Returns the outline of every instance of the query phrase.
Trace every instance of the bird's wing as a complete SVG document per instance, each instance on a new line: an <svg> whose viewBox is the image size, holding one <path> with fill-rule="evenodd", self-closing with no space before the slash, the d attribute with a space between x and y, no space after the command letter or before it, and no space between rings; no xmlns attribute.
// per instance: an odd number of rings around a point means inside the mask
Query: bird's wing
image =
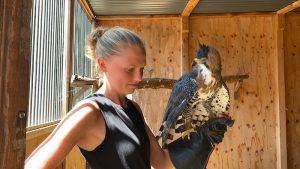
<svg viewBox="0 0 300 169"><path fill-rule="evenodd" d="M170 95L169 99L165 113L163 120L165 123L165 127L166 131L164 132L168 132L170 128L176 121L178 117L178 116L182 114L184 109L186 108L188 103L196 92L198 87L197 86L197 80L196 82L197 73L195 70L184 75L176 82Z"/></svg>

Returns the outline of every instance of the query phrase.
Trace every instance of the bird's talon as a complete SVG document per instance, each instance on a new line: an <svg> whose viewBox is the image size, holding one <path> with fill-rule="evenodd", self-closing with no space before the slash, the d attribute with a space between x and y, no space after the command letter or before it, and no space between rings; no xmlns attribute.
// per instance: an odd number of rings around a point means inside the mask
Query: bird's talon
<svg viewBox="0 0 300 169"><path fill-rule="evenodd" d="M184 139L187 135L188 140L190 140L190 133L195 132L197 132L193 129L195 128L190 128L192 129L187 130L182 133L182 139Z"/></svg>

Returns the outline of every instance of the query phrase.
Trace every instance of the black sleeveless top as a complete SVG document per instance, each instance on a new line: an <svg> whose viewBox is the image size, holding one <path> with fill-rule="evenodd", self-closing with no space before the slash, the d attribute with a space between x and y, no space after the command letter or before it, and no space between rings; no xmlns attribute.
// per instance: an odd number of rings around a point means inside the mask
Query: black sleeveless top
<svg viewBox="0 0 300 169"><path fill-rule="evenodd" d="M106 130L106 134L104 139L102 143L95 148L94 150L90 151L85 150L79 147L80 150L92 169L150 169L150 142L148 136L146 132L144 123L143 118L136 108L130 100L126 98L127 106L126 110L120 106L116 104L102 94L93 93L86 97L86 99L91 99L95 101L101 109L105 122Z"/></svg>

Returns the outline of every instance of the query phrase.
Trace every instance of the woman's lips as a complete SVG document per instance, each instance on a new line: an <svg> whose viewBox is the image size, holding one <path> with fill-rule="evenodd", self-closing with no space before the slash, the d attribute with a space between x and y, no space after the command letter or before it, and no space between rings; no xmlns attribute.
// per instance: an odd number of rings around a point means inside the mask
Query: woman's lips
<svg viewBox="0 0 300 169"><path fill-rule="evenodd" d="M138 84L130 84L128 85L136 88L138 87Z"/></svg>

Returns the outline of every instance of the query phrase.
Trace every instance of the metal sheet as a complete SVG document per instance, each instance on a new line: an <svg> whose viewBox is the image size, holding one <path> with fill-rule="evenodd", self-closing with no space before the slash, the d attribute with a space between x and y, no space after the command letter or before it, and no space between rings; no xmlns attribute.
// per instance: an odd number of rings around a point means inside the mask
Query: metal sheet
<svg viewBox="0 0 300 169"><path fill-rule="evenodd" d="M88 0L89 3L96 16L103 15L133 15L156 14L181 14L186 5L189 0L149 0L151 1L143 0ZM243 12L274 12L288 5L296 0L200 0L199 4L196 7L192 13L220 13ZM300 11L300 9L296 9L295 11Z"/></svg>
<svg viewBox="0 0 300 169"><path fill-rule="evenodd" d="M274 12L281 9L295 1L296 0L201 0L194 10L193 13L222 13L241 12Z"/></svg>
<svg viewBox="0 0 300 169"><path fill-rule="evenodd" d="M188 1L189 0L123 0L89 0L90 5L91 5L93 10L97 16L100 15L134 15L155 14L181 14Z"/></svg>

